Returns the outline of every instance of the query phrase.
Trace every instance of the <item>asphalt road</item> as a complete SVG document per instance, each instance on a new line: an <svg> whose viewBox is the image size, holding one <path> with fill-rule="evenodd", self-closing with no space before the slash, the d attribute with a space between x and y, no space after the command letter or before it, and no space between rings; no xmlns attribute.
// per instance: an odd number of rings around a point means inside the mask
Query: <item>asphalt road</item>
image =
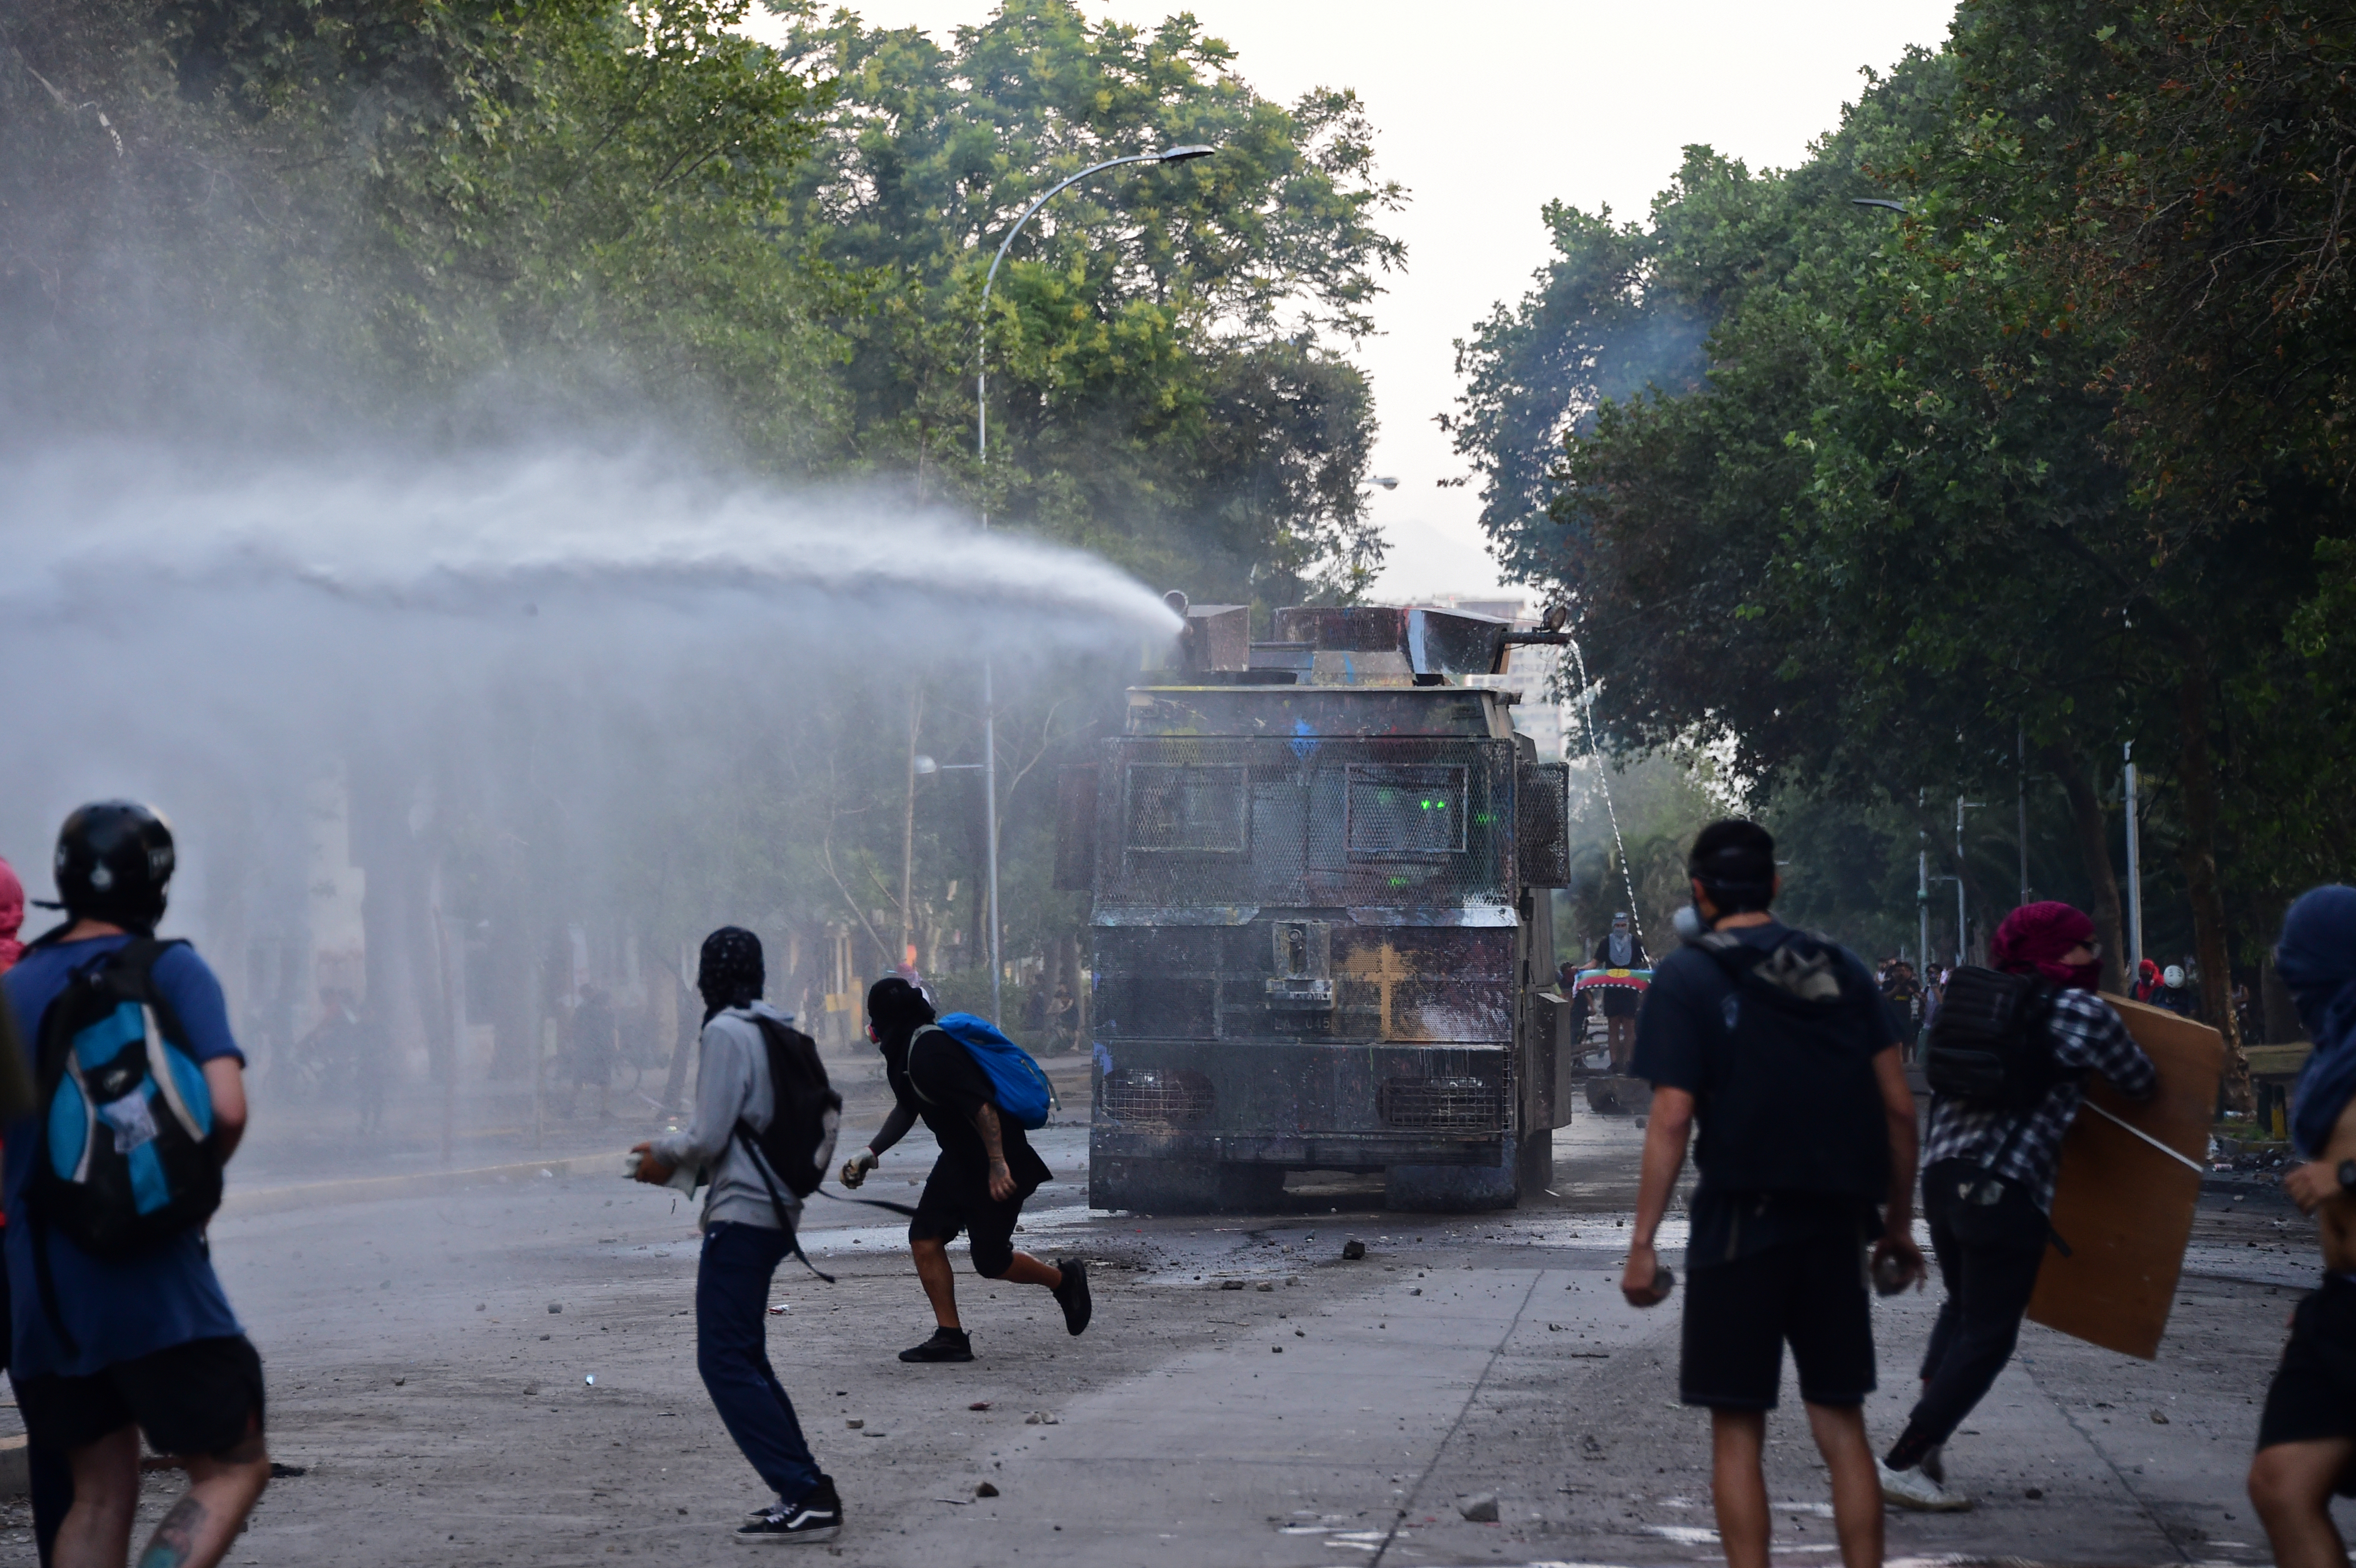
<svg viewBox="0 0 2356 1568"><path fill-rule="evenodd" d="M1019 1246L1093 1261L1097 1323L1074 1340L1044 1292L958 1279L980 1359L969 1367L904 1367L894 1354L930 1330L896 1219L818 1201L806 1239L831 1286L789 1263L776 1281L771 1354L851 1511L831 1555L862 1564L1255 1565L1689 1563L1719 1561L1708 1505L1705 1419L1674 1402L1678 1305L1639 1314L1612 1289L1633 1190L1633 1126L1583 1114L1559 1145L1553 1195L1509 1215L1442 1219L1382 1214L1376 1188L1343 1182L1291 1197L1286 1214L1211 1219L1091 1214L1085 1206L1085 1128L1056 1125L1037 1138L1057 1176L1033 1201ZM306 1473L275 1483L231 1561L268 1564L721 1563L744 1552L729 1531L764 1496L702 1395L692 1361L693 1205L578 1163L412 1196L225 1213L212 1235L224 1281L269 1365L273 1452ZM2029 1326L2020 1356L1949 1450L1951 1475L1977 1502L1964 1516L1890 1516L1892 1558L2137 1564L2265 1562L2263 1540L2240 1493L2257 1412L2296 1290L2315 1273L2310 1230L2262 1191L2207 1202L2161 1359L2136 1363ZM1780 1561L1834 1562L1825 1482L1790 1389L1768 1450ZM1923 1294L1877 1306L1884 1387L1868 1411L1878 1441L1895 1434L1936 1301ZM870 1192L910 1197L932 1153L921 1131L888 1159ZM30 1561L22 1506L0 1515L0 1561ZM1497 1496L1497 1522L1467 1522L1455 1504L1479 1491ZM177 1488L161 1476L148 1488L151 1515ZM1368 1243L1364 1262L1341 1260L1348 1238Z"/></svg>

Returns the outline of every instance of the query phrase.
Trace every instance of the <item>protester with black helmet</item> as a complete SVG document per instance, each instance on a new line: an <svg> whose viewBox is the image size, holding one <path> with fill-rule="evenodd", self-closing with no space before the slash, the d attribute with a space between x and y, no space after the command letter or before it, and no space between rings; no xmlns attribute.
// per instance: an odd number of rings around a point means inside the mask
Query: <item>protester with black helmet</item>
<svg viewBox="0 0 2356 1568"><path fill-rule="evenodd" d="M1711 1410L1714 1507L1729 1563L1765 1564L1771 1524L1762 1466L1766 1412L1777 1404L1783 1348L1791 1345L1813 1435L1831 1474L1836 1529L1846 1568L1881 1563L1882 1503L1860 1406L1876 1383L1864 1254L1896 1284L1921 1278L1925 1264L1910 1236L1915 1151L1914 1106L1876 985L1860 960L1831 941L1780 925L1768 911L1778 885L1772 836L1755 823L1725 820L1703 830L1688 860L1693 906L1678 915L1683 946L1658 963L1637 1032L1632 1071L1655 1086L1622 1294L1640 1308L1667 1298L1654 1240L1695 1128L1699 1184L1691 1199L1680 1380L1682 1400Z"/></svg>
<svg viewBox="0 0 2356 1568"><path fill-rule="evenodd" d="M148 807L118 800L78 809L61 829L53 869L67 921L32 944L4 982L18 1024L38 1053L40 1113L15 1121L5 1131L6 1268L15 1310L11 1355L28 1435L66 1450L74 1496L57 1541L56 1562L77 1568L125 1562L140 1486L140 1439L185 1465L191 1486L161 1521L141 1561L211 1568L235 1538L269 1478L262 1364L230 1307L203 1242L203 1221L219 1199L220 1171L246 1127L241 1065L217 978L186 942L155 940L176 858L169 826ZM148 1196L74 1185L87 1172L137 1166L146 1174ZM53 1144L53 1128L87 1125L79 1156ZM160 1178L166 1186L162 1207L114 1213L111 1202L146 1204ZM87 1123L53 1113L58 1104L86 1109Z"/></svg>

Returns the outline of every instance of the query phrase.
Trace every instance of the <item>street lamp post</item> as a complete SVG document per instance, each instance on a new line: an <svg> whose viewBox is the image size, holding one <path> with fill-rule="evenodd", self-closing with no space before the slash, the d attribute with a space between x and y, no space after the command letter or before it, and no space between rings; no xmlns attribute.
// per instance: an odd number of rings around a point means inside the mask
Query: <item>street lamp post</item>
<svg viewBox="0 0 2356 1568"><path fill-rule="evenodd" d="M1048 200L1075 184L1106 169L1138 163L1179 164L1213 154L1216 149L1209 145L1191 145L1105 160L1068 176L1033 201L1010 228L987 271L978 319L977 346L977 456L984 478L980 521L985 532L990 524L986 482L987 440L987 309L996 274L1014 239L1027 222ZM1001 939L992 665L986 658L982 672L984 758L981 765L985 788L988 943L991 989L991 1014L994 1020L1002 1014Z"/></svg>

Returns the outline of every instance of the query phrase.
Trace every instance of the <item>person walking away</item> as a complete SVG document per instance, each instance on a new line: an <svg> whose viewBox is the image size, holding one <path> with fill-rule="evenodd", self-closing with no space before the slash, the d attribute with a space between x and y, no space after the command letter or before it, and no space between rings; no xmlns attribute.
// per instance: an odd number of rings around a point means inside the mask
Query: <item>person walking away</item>
<svg viewBox="0 0 2356 1568"><path fill-rule="evenodd" d="M637 1181L664 1186L680 1169L699 1172L707 1186L695 1299L698 1370L724 1425L740 1451L776 1496L776 1502L753 1513L735 1533L747 1540L832 1540L842 1525L843 1509L834 1480L819 1466L766 1352L767 1301L775 1269L795 1251L794 1232L779 1217L797 1218L799 1206L775 1172L764 1173L754 1137L769 1126L776 1104L763 1021L784 1029L792 1020L762 1000L766 979L761 944L749 929L723 926L702 943L696 983L704 1004L693 1118L685 1131L636 1145Z"/></svg>
<svg viewBox="0 0 2356 1568"><path fill-rule="evenodd" d="M618 1017L609 996L600 986L585 985L570 1019L570 1081L564 1112L568 1120L573 1116L580 1088L594 1084L598 1095L598 1117L601 1122L611 1120L609 1094L618 1055Z"/></svg>
<svg viewBox="0 0 2356 1568"><path fill-rule="evenodd" d="M2356 887L2331 885L2305 893L2288 910L2275 954L2276 968L2314 1047L2294 1093L2290 1133L2305 1162L2286 1174L2283 1186L2303 1213L2317 1216L2324 1273L2318 1288L2299 1301L2292 1316L2290 1335L2263 1408L2247 1487L2280 1568L2342 1568L2349 1557L2329 1512L2332 1495L2356 1496Z"/></svg>
<svg viewBox="0 0 2356 1568"><path fill-rule="evenodd" d="M2083 1074L2098 1070L2130 1100L2146 1101L2155 1092L2158 1074L2114 1010L2098 996L2100 957L2091 918L2065 902L2047 901L2018 908L1999 924L1991 947L1996 970L2032 981L2030 1041L2051 1064L2025 1104L2011 1105L1933 1094L1924 1160L1923 1206L1945 1294L1922 1364L1922 1392L1904 1430L1880 1463L1884 1494L1898 1506L1928 1512L1969 1508L1970 1498L1946 1487L1943 1445L1994 1383L2013 1352L2051 1232L2049 1219L2061 1144L2082 1103ZM1965 1004L1951 998L1952 1023Z"/></svg>
<svg viewBox="0 0 2356 1568"><path fill-rule="evenodd" d="M1754 822L1722 820L1701 832L1688 859L1692 910L1679 919L1684 944L1657 966L1636 1039L1632 1071L1655 1086L1622 1294L1639 1308L1666 1299L1654 1240L1692 1136L1699 1181L1690 1203L1689 1283L1682 1326L1680 1398L1711 1412L1714 1509L1730 1568L1767 1568L1771 1521L1762 1466L1767 1412L1777 1405L1783 1345L1790 1344L1812 1434L1830 1472L1836 1531L1845 1568L1873 1568L1882 1561L1882 1508L1861 1407L1877 1381L1864 1262L1893 1289L1922 1278L1926 1265L1911 1238L1916 1124L1912 1100L1878 992L1862 961L1827 940L1782 925L1770 911L1778 885L1772 836Z"/></svg>
<svg viewBox="0 0 2356 1568"><path fill-rule="evenodd" d="M964 1045L936 1024L936 1012L922 992L899 976L885 976L870 987L868 1036L881 1049L895 1102L884 1123L866 1148L844 1164L842 1184L855 1189L921 1116L941 1151L922 1191L908 1232L916 1270L937 1321L932 1337L899 1354L904 1362L967 1362L973 1359L969 1337L959 1320L946 1246L962 1231L970 1237L970 1265L981 1278L1047 1287L1062 1309L1069 1335L1079 1336L1087 1326L1093 1310L1084 1262L1068 1257L1049 1264L1013 1249L1011 1239L1024 1202L1051 1174L1012 1117L1001 1114L989 1077Z"/></svg>
<svg viewBox="0 0 2356 1568"><path fill-rule="evenodd" d="M202 1229L219 1197L220 1174L247 1126L241 1064L217 977L187 942L155 940L176 858L168 824L147 806L118 800L80 807L63 824L53 865L66 921L31 945L3 983L19 1031L36 1047L40 1112L10 1122L5 1133L5 1260L12 1309L11 1367L30 1444L63 1450L73 1492L52 1556L59 1568L121 1568L127 1559L141 1477L141 1441L184 1464L191 1484L157 1525L140 1563L174 1568L212 1568L235 1538L269 1480L262 1362L233 1314L210 1262ZM83 1159L60 1165L47 1131L100 1069L119 1066L123 1043L146 1021L150 1047L131 1089L88 1108L90 1132ZM131 1214L128 1169L153 1180L164 1205ZM108 1187L75 1180L75 1170L122 1176L123 1203L107 1203ZM140 1235L136 1247L98 1245L102 1226Z"/></svg>
<svg viewBox="0 0 2356 1568"><path fill-rule="evenodd" d="M1643 994L1614 986L1602 987L1600 1006L1606 1022L1606 1038L1614 1074L1626 1074L1644 1000ZM1608 933L1597 941L1591 958L1591 968L1633 970L1649 968L1651 961L1640 937L1634 935L1627 911L1614 913Z"/></svg>

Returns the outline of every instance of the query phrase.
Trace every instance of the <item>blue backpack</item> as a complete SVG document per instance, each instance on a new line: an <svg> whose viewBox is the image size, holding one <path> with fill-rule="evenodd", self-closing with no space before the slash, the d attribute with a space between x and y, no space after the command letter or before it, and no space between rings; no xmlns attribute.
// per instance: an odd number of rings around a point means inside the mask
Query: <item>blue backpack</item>
<svg viewBox="0 0 2356 1568"><path fill-rule="evenodd" d="M1025 1130L1037 1130L1045 1124L1054 1092L1047 1077L1034 1059L988 1020L961 1011L940 1017L935 1026L963 1045L991 1083L993 1101L1000 1112L1012 1118ZM917 1031L919 1039L927 1030Z"/></svg>
<svg viewBox="0 0 2356 1568"><path fill-rule="evenodd" d="M57 1230L94 1258L122 1258L152 1249L209 1220L222 1197L222 1165L209 1139L213 1118L209 1090L173 1010L153 983L152 966L171 943L137 936L124 947L72 973L39 1021L37 1061L41 1132L32 1176L29 1210L37 1228Z"/></svg>

